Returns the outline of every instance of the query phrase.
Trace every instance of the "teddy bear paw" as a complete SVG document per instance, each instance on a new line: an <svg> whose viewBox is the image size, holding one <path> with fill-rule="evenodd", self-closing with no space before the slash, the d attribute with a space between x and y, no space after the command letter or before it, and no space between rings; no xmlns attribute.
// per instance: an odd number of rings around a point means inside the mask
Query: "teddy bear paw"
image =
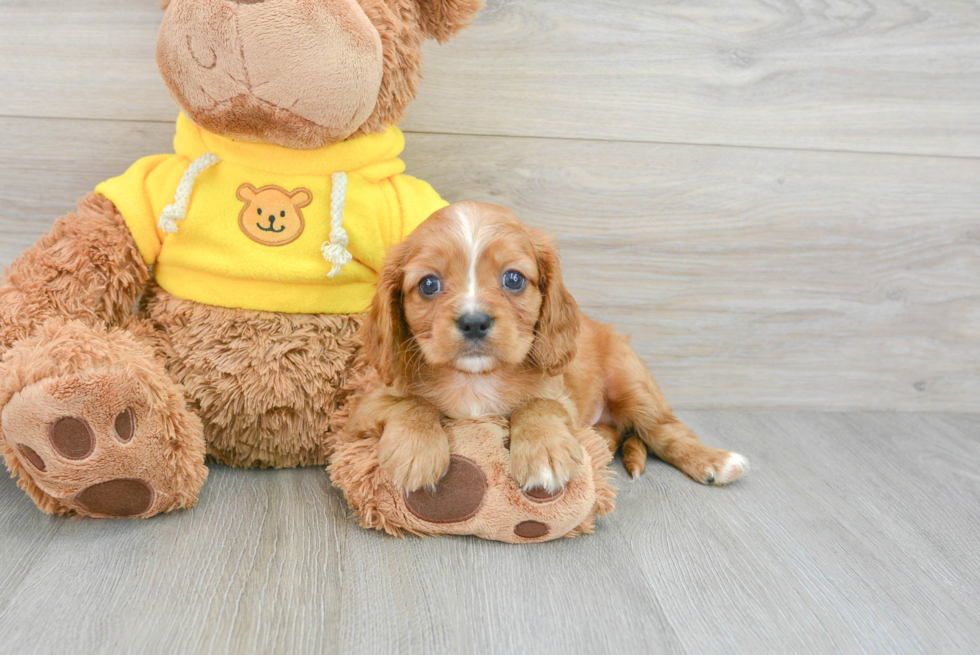
<svg viewBox="0 0 980 655"><path fill-rule="evenodd" d="M433 491L423 490L404 494L403 499L408 527L414 531L438 534L473 534L484 538L517 543L546 541L564 536L574 530L589 518L596 502L596 492L591 463L586 455L585 465L572 475L568 483L554 492L541 488L523 489L512 476L507 438L497 426L460 423L452 434L453 449L449 469Z"/></svg>
<svg viewBox="0 0 980 655"><path fill-rule="evenodd" d="M109 369L45 379L21 389L4 408L0 420L9 448L21 463L21 470L53 503L45 503L50 511L96 517L146 517L193 503L206 474L201 445L199 457L182 457L195 449L193 443L180 443L184 440L200 439L200 424L193 421L175 421L168 414L167 392L141 382L134 372Z"/></svg>

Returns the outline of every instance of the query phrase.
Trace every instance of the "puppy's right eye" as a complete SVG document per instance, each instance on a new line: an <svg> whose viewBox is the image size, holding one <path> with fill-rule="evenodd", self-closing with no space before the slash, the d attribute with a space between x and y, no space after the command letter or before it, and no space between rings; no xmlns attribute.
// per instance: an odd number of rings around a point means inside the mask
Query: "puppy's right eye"
<svg viewBox="0 0 980 655"><path fill-rule="evenodd" d="M418 286L420 292L423 296L430 297L435 295L441 291L441 282L439 278L433 275L429 275L421 280Z"/></svg>

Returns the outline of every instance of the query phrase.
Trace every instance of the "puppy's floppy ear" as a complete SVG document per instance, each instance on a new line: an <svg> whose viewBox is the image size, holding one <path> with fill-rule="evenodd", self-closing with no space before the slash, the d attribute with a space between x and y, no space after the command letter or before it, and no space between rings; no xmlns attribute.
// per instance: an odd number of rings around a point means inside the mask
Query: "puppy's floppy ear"
<svg viewBox="0 0 980 655"><path fill-rule="evenodd" d="M428 37L435 38L438 42L443 43L466 27L484 3L480 0L416 0L419 10L421 28Z"/></svg>
<svg viewBox="0 0 980 655"><path fill-rule="evenodd" d="M562 373L575 356L580 323L580 313L576 302L563 283L558 252L551 239L537 230L529 229L536 253L540 278L539 285L543 298L531 353L534 362L551 375L558 375Z"/></svg>
<svg viewBox="0 0 980 655"><path fill-rule="evenodd" d="M364 349L367 360L374 365L387 385L405 373L404 361L406 345L410 336L402 307L402 268L404 256L404 248L400 245L393 248L386 259L368 317L364 327Z"/></svg>

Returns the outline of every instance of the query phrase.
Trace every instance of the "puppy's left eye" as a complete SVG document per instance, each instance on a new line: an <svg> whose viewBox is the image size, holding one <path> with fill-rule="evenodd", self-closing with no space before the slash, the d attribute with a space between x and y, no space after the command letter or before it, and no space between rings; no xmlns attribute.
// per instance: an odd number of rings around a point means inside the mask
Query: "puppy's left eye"
<svg viewBox="0 0 980 655"><path fill-rule="evenodd" d="M524 275L517 271L512 270L505 272L502 281L503 287L512 291L520 291L525 287L527 282Z"/></svg>
<svg viewBox="0 0 980 655"><path fill-rule="evenodd" d="M442 287L440 279L432 274L422 279L418 286L420 292L423 296L430 297L435 295L440 292Z"/></svg>

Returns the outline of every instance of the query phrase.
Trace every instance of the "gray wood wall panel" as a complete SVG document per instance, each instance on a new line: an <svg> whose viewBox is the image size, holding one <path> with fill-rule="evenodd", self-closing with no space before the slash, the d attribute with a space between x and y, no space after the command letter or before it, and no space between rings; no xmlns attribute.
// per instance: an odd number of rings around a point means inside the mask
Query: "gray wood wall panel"
<svg viewBox="0 0 980 655"><path fill-rule="evenodd" d="M980 6L958 0L877 0L855 3L825 3L806 0L655 3L632 0L491 0L473 28L451 45L426 47L425 84L405 126L417 131L761 146L980 156ZM0 0L0 62L0 115L169 121L173 108L154 66L154 45L160 17L157 0Z"/></svg>
<svg viewBox="0 0 980 655"><path fill-rule="evenodd" d="M710 0L706 2L657 2L629 0L552 0L520 2L492 1L473 32L441 49L428 48L426 87L409 113L408 127L425 131L541 136L978 156L980 150L980 5L954 0L869 0L855 3L802 0Z"/></svg>
<svg viewBox="0 0 980 655"><path fill-rule="evenodd" d="M822 409L976 410L980 378L980 160L594 141L408 134L408 171L433 183L449 200L476 199L512 206L524 220L559 236L567 282L587 312L627 332L677 406L684 408L803 407ZM158 123L0 118L0 174L7 182L0 191L0 263L8 263L101 180L117 174L142 155L169 151L173 125Z"/></svg>

